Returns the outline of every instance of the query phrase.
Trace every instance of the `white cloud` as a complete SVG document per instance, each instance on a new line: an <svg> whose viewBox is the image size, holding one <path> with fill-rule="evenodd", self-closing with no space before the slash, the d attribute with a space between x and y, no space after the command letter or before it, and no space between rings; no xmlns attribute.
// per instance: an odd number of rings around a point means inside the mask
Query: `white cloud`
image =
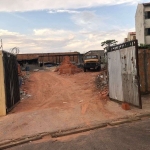
<svg viewBox="0 0 150 150"><path fill-rule="evenodd" d="M5 30L0 29L0 36L13 36L16 35L14 36L20 35L18 33L14 32L12 32Z"/></svg>
<svg viewBox="0 0 150 150"><path fill-rule="evenodd" d="M95 30L99 28L99 25L100 27L103 23L102 19L98 16L92 11L84 11L79 14L76 14L72 16L72 20L73 20L75 24L81 27L83 28L81 29L90 30Z"/></svg>
<svg viewBox="0 0 150 150"><path fill-rule="evenodd" d="M47 13L53 13L51 14L56 13L63 13L76 14L80 13L80 11L71 10L63 9L61 10L51 10Z"/></svg>
<svg viewBox="0 0 150 150"><path fill-rule="evenodd" d="M66 1L60 0L25 0L0 0L0 11L8 11L6 12L15 11L24 11L41 10L55 10L62 9L60 10L67 9L74 9L87 7L91 7L105 5L111 5L127 3L133 4L136 3L144 1L142 0L106 0L108 1L100 0L73 0L64 0Z"/></svg>
<svg viewBox="0 0 150 150"><path fill-rule="evenodd" d="M3 46L4 50L9 50L14 47L19 47L21 53L32 53L53 52L61 52L74 51L78 51L82 53L90 50L97 49L103 49L101 46L101 42L102 42L109 39L114 39L120 42L124 42L123 41L129 31L134 31L134 27L133 29L119 29L107 31L80 31L78 32L66 30L62 30L44 29L35 29L31 35L23 35L18 33L12 32L5 30L0 30L0 36L3 40Z"/></svg>

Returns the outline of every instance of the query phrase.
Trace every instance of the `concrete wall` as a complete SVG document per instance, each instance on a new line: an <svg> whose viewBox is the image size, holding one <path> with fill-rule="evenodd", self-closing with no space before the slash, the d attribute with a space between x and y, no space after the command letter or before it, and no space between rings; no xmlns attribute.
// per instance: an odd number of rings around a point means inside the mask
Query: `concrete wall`
<svg viewBox="0 0 150 150"><path fill-rule="evenodd" d="M144 9L143 4L138 4L135 17L135 23L136 33L136 37L138 41L139 44L145 44L145 39L144 32L145 34L144 20Z"/></svg>
<svg viewBox="0 0 150 150"><path fill-rule="evenodd" d="M145 38L145 42L146 44L150 44L150 36L146 36Z"/></svg>
<svg viewBox="0 0 150 150"><path fill-rule="evenodd" d="M145 19L145 28L150 28L150 19ZM150 44L150 35L146 35L145 38L145 44ZM150 6L149 8L148 6L143 9L146 11L150 11Z"/></svg>
<svg viewBox="0 0 150 150"><path fill-rule="evenodd" d="M150 7L149 6L145 6L144 10L146 11L150 11Z"/></svg>
<svg viewBox="0 0 150 150"><path fill-rule="evenodd" d="M3 62L2 57L2 53L0 50L0 116L2 116L6 115L6 105L5 100L6 102L5 96L5 92L4 77L4 73Z"/></svg>
<svg viewBox="0 0 150 150"><path fill-rule="evenodd" d="M145 19L145 28L150 28L150 19Z"/></svg>

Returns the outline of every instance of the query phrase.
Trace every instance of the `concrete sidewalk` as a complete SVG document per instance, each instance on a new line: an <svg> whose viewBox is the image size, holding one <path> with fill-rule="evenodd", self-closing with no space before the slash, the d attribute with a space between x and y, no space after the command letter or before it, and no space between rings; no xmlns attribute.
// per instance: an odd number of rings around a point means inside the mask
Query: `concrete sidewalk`
<svg viewBox="0 0 150 150"><path fill-rule="evenodd" d="M37 135L41 133L47 133L60 132L64 130L79 128L84 127L89 127L89 128L97 124L110 122L113 120L117 120L120 118L134 117L134 116L142 114L150 114L150 96L146 96L144 97L143 98L143 109L140 109L132 107L131 110L126 111L122 109L120 105L114 102L110 101L109 101L105 107L108 113L108 109L110 113L111 114L105 114L104 110L102 113L101 111L97 112L98 111L92 112L88 111L82 115L81 110L82 112L80 105L78 105L74 106L74 108L66 110L61 110L56 108L54 109L47 109L32 111L10 114L6 116L2 117L0 117L0 143L2 143L13 140L21 138L30 137L34 135Z"/></svg>

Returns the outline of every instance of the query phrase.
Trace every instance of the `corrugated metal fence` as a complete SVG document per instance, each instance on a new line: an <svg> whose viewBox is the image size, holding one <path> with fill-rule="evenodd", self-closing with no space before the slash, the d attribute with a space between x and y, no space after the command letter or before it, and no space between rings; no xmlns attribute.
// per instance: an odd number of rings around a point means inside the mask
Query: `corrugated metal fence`
<svg viewBox="0 0 150 150"><path fill-rule="evenodd" d="M109 82L109 94L110 98L115 100L123 102L127 102L136 106L140 108L142 108L141 98L140 93L139 81L138 62L137 40L128 42L118 45L110 47L108 53L108 62Z"/></svg>
<svg viewBox="0 0 150 150"><path fill-rule="evenodd" d="M4 74L4 81L5 89L6 105L6 112L10 111L13 106L18 102L19 102L20 98L19 86L18 75L17 64L17 60L16 56L7 52L3 51L3 58Z"/></svg>

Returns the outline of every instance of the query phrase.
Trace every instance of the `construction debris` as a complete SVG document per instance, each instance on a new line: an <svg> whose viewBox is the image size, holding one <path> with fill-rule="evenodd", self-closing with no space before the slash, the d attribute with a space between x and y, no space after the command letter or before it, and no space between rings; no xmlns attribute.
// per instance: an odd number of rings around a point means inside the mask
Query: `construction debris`
<svg viewBox="0 0 150 150"><path fill-rule="evenodd" d="M105 70L103 71L101 71L99 75L96 77L95 82L96 86L99 91L99 95L101 100L107 100L108 98L108 92L109 94L108 89L108 84L107 71Z"/></svg>
<svg viewBox="0 0 150 150"><path fill-rule="evenodd" d="M40 70L39 69L35 69L32 71L36 72Z"/></svg>
<svg viewBox="0 0 150 150"><path fill-rule="evenodd" d="M126 110L130 110L130 105L128 103L124 102L122 104L122 109Z"/></svg>
<svg viewBox="0 0 150 150"><path fill-rule="evenodd" d="M82 69L81 69L74 65L70 62L70 57L69 56L65 56L63 61L59 67L55 70L55 72L59 72L61 74L73 74L77 73L82 72Z"/></svg>
<svg viewBox="0 0 150 150"><path fill-rule="evenodd" d="M98 89L102 90L108 87L108 81L107 76L107 72L105 69L103 72L102 70L98 76L97 76L95 80L96 86Z"/></svg>

